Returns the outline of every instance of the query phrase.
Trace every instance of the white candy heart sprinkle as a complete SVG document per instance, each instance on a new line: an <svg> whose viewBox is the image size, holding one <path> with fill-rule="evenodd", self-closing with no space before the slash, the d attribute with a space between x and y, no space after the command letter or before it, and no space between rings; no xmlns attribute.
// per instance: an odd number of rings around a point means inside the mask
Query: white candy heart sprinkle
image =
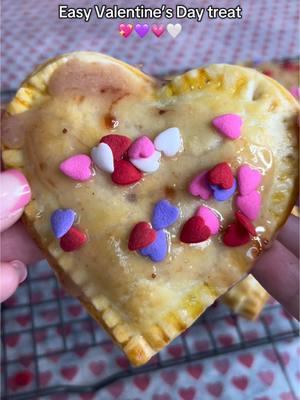
<svg viewBox="0 0 300 400"><path fill-rule="evenodd" d="M162 132L155 138L154 142L155 148L159 151L163 152L165 156L170 157L175 156L179 151L183 150L183 143L180 131L177 127L171 127L173 128L169 128Z"/></svg>
<svg viewBox="0 0 300 400"><path fill-rule="evenodd" d="M137 168L141 171L143 172L152 173L158 170L160 165L160 162L161 154L159 151L155 151L151 156L147 158L135 159L130 159L130 162Z"/></svg>
<svg viewBox="0 0 300 400"><path fill-rule="evenodd" d="M91 158L98 168L104 171L109 173L113 173L114 171L114 163L113 154L111 148L105 143L100 143L98 146L94 147L91 151Z"/></svg>

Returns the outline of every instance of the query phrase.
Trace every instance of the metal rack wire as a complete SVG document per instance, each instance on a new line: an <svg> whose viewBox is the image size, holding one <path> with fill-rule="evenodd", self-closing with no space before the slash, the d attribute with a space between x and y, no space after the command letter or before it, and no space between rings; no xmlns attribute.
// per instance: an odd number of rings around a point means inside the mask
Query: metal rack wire
<svg viewBox="0 0 300 400"><path fill-rule="evenodd" d="M117 366L106 376L94 383L78 385L62 385L46 386L40 382L41 372L40 367L42 362L50 356L57 356L73 352L83 348L102 348L113 345L110 339L102 334L100 329L78 304L75 299L70 299L59 286L55 277L48 267L43 266L38 273L32 267L29 277L20 289L24 292L2 305L2 341L3 345L1 366L2 370L2 398L8 400L29 399L40 398L47 395L62 393L79 393L92 392L103 388L119 379L211 357L267 344L272 344L275 354L285 374L285 369L281 357L274 345L277 341L294 338L299 335L298 325L293 318L286 316L286 325L279 329L270 325L268 316L281 307L278 303L268 304L257 322L261 327L260 335L253 337L249 335L248 329L252 324L233 314L222 304L205 313L186 333L181 335L170 347L174 346L181 351L173 352L172 357L166 357L163 352L154 358L148 365L138 368L133 368L124 362L122 366ZM32 372L34 380L29 389L21 381L12 391L8 386L8 373L10 366L24 360L24 354L22 347L22 340L18 341L13 358L9 352L9 345L16 337L28 336L32 344L29 356L33 364ZM22 314L22 310L27 310L28 321L28 327L17 330L8 321L13 312ZM230 322L234 340L230 343L223 342L218 335L217 325L225 322ZM39 349L39 338L48 335L57 341L57 335L61 339L57 348ZM194 339L201 336L207 338L207 347L196 350L191 344ZM76 328L79 324L89 333L88 340L80 342ZM40 299L39 294L43 285L51 289L51 294L48 298ZM47 311L49 315L48 323L41 325L38 317L41 313L45 316ZM77 317L71 319L67 312L72 306L77 308ZM288 376L284 374L292 392L293 392Z"/></svg>

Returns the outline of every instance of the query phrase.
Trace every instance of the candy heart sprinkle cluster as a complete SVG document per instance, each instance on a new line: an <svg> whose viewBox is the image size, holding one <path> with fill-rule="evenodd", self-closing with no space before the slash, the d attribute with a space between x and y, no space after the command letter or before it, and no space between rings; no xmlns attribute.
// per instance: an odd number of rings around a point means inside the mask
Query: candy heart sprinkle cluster
<svg viewBox="0 0 300 400"><path fill-rule="evenodd" d="M200 171L191 181L188 188L190 194L206 201L212 198L219 202L226 202L235 195L234 204L236 208L235 219L226 227L221 229L219 215L217 211L204 204L198 207L194 215L183 224L179 237L181 242L189 244L203 243L221 231L223 243L227 246L234 247L248 243L256 233L253 222L259 216L261 207L261 196L257 189L261 183L262 176L259 171L246 164L239 166L235 177L230 164L224 161L207 170ZM74 155L63 161L59 167L61 172L73 180L83 182L93 178L93 166L111 175L112 182L118 185L131 185L141 180L145 173L153 173L159 169L162 154L167 157L173 157L184 148L179 128L173 127L160 133L153 141L147 135L142 135L133 141L125 135L111 134L102 137L98 145L92 148L90 156L83 154ZM175 223L180 215L179 208L172 204L167 199L162 199L155 204L150 222L140 221L132 229L129 237L128 246L129 251L137 251L141 255L155 262L161 262L166 258L169 248L169 235L166 229ZM60 246L65 251L71 251L79 249L87 240L86 234L73 225L77 215L73 209L56 209L51 216L51 224L53 232L56 238L60 239ZM226 139L235 140L240 137L243 123L242 118L236 114L226 114L215 117L212 121L212 126Z"/></svg>
<svg viewBox="0 0 300 400"><path fill-rule="evenodd" d="M163 199L156 203L154 207L151 222L152 226L146 222L140 222L135 225L130 234L128 245L129 251L134 251L138 250L141 255L149 258L155 262L161 262L166 258L168 251L168 238L165 229L174 224L179 217L179 209L173 205L167 200Z"/></svg>
<svg viewBox="0 0 300 400"><path fill-rule="evenodd" d="M70 178L77 181L86 181L92 178L92 166L93 164L101 170L111 174L111 178L114 183L118 185L131 185L141 180L144 173L153 173L159 169L162 152L166 157L172 157L184 149L181 135L178 128L172 127L160 133L153 141L148 137L144 135L139 137L132 142L131 139L126 136L115 134L110 134L101 138L100 143L91 150L91 156L80 154L75 155L63 161L60 165L60 171Z"/></svg>

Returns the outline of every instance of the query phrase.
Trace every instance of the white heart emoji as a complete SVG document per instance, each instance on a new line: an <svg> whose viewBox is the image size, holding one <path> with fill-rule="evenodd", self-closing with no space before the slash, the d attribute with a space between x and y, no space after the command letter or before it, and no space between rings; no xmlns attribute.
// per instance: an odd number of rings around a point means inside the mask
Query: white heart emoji
<svg viewBox="0 0 300 400"><path fill-rule="evenodd" d="M179 151L183 150L183 143L180 131L177 127L171 127L173 128L169 128L162 132L155 138L154 143L156 150L163 152L165 156L170 157L175 156Z"/></svg>
<svg viewBox="0 0 300 400"><path fill-rule="evenodd" d="M151 156L147 158L135 159L130 159L130 162L137 168L141 171L143 172L152 173L158 170L160 165L161 152L157 151L155 151Z"/></svg>
<svg viewBox="0 0 300 400"><path fill-rule="evenodd" d="M180 33L182 29L182 28L181 24L177 23L178 24L171 24L171 23L167 25L167 30L171 37L176 38Z"/></svg>
<svg viewBox="0 0 300 400"><path fill-rule="evenodd" d="M104 171L109 173L113 173L114 171L114 163L113 154L111 148L105 143L100 143L98 146L94 147L91 151L91 157L96 166L100 169Z"/></svg>

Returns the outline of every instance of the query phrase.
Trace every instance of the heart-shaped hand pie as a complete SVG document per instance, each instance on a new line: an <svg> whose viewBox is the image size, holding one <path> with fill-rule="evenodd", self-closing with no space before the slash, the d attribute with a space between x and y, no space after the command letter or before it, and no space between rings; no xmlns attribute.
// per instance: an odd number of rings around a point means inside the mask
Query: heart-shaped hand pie
<svg viewBox="0 0 300 400"><path fill-rule="evenodd" d="M78 52L52 59L40 67L27 78L8 107L3 123L3 157L6 167L21 168L32 186L32 200L25 210L24 221L43 250L64 286L82 302L93 317L102 324L123 349L133 364L141 365L188 327L220 296L247 273L257 256L289 215L296 196L297 168L297 103L289 93L273 80L253 70L237 66L215 65L189 72L170 81L165 85L122 62L97 53ZM77 219L66 219L67 214L54 214L55 228L61 238L55 237L51 225L51 217L56 210L66 210ZM144 220L144 225L135 231L135 242L129 250L128 244L133 228ZM227 163L225 168L210 173L217 165ZM224 197L224 189L231 192L220 202L218 196ZM159 230L151 226L151 217ZM99 142L106 143L99 151ZM256 202L255 207L250 202L254 197Z"/></svg>

